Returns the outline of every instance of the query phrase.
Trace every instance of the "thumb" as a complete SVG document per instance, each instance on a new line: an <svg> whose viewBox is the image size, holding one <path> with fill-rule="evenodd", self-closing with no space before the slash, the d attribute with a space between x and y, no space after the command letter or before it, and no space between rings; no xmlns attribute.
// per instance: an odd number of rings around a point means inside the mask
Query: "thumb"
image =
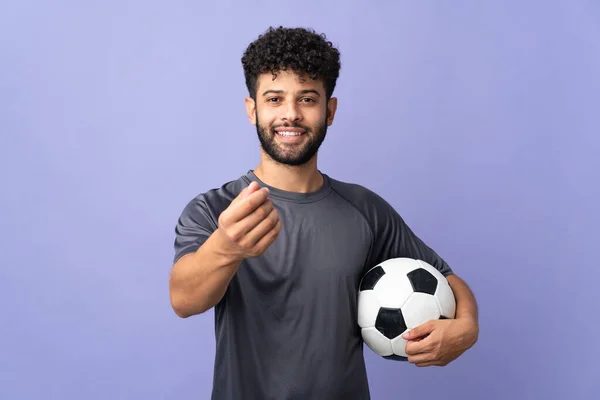
<svg viewBox="0 0 600 400"><path fill-rule="evenodd" d="M433 331L434 325L429 322L422 324L417 326L409 331L402 334L402 338L406 340L414 340L425 337Z"/></svg>

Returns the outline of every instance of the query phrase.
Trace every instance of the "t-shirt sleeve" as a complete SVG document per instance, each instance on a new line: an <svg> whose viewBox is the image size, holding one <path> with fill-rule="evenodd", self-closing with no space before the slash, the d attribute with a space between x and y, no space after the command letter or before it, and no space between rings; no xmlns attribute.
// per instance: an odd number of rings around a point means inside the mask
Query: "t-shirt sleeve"
<svg viewBox="0 0 600 400"><path fill-rule="evenodd" d="M405 221L393 207L379 196L375 195L376 199L374 203L372 227L374 238L370 256L370 261L368 267L373 267L386 260L392 258L404 257L422 260L436 268L446 277L454 272L444 259L440 256L412 231Z"/></svg>
<svg viewBox="0 0 600 400"><path fill-rule="evenodd" d="M184 255L197 251L200 246L204 243L217 228L217 223L211 215L206 202L201 195L187 204L180 216L175 227L174 256L174 263L178 261Z"/></svg>

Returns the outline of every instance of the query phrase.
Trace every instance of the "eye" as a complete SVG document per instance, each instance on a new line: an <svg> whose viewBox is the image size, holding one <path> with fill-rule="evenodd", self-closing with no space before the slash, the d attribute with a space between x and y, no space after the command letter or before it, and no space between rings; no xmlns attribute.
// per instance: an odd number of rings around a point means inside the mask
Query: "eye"
<svg viewBox="0 0 600 400"><path fill-rule="evenodd" d="M279 100L279 98L275 97L270 97L272 98L268 98L267 101L268 102L275 102Z"/></svg>
<svg viewBox="0 0 600 400"><path fill-rule="evenodd" d="M310 98L302 98L301 101L304 102L310 102L308 103L314 102L314 99Z"/></svg>

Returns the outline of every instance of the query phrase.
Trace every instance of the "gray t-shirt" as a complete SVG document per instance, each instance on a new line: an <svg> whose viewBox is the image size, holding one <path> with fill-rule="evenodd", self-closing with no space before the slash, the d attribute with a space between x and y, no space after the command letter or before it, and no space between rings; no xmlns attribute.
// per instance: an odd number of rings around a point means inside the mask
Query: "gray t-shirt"
<svg viewBox="0 0 600 400"><path fill-rule="evenodd" d="M216 351L212 400L279 400L296 399L327 400L370 399L369 388L363 354L363 345L357 320L357 296L360 279L367 270L388 258L405 257L422 259L437 268L446 276L453 273L447 263L414 234L395 210L377 194L359 185L341 182L324 175L324 184L319 190L309 193L286 192L269 186L270 195L282 221L282 229L277 239L262 256L244 260L232 280L223 299L215 307ZM268 187L250 171L236 180L197 196L184 209L176 226L175 261L185 254L196 251L216 228L219 215L251 180Z"/></svg>

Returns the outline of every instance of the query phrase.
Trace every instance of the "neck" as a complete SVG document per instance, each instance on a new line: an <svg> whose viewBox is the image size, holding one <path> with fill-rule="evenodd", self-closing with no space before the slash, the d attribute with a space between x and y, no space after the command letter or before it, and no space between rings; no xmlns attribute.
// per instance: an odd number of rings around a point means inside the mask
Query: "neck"
<svg viewBox="0 0 600 400"><path fill-rule="evenodd" d="M323 177L317 167L317 159L316 155L306 164L299 166L290 166L278 163L263 154L260 163L253 172L262 182L268 185L285 191L301 193L309 193L317 190L323 185Z"/></svg>

